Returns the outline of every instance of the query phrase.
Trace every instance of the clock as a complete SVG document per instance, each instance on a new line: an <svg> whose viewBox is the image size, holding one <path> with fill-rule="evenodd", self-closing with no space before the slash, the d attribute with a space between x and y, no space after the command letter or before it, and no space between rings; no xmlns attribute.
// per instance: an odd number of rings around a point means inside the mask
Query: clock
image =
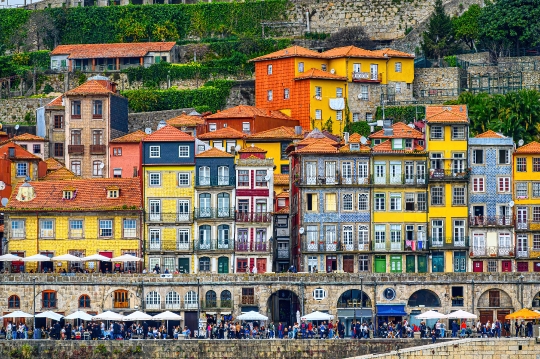
<svg viewBox="0 0 540 359"><path fill-rule="evenodd" d="M387 300L391 301L395 299L396 295L396 293L394 289L392 288L386 288L383 292L383 297Z"/></svg>

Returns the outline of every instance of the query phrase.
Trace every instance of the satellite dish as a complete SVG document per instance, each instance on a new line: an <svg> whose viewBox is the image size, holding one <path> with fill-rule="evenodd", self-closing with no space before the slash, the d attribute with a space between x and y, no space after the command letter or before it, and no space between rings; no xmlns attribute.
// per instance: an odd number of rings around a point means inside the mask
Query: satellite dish
<svg viewBox="0 0 540 359"><path fill-rule="evenodd" d="M519 147L520 146L523 146L524 142L523 138L522 140L521 138L518 142Z"/></svg>
<svg viewBox="0 0 540 359"><path fill-rule="evenodd" d="M411 129L415 129L415 127L414 123L410 123L409 125L408 123L408 127L413 128Z"/></svg>
<svg viewBox="0 0 540 359"><path fill-rule="evenodd" d="M145 128L145 133L149 135L152 133L152 129L148 127L149 128Z"/></svg>
<svg viewBox="0 0 540 359"><path fill-rule="evenodd" d="M100 169L103 169L105 166L106 165L102 162L99 166Z"/></svg>
<svg viewBox="0 0 540 359"><path fill-rule="evenodd" d="M333 67L330 71L331 74L335 74L335 72L336 72L334 68Z"/></svg>
<svg viewBox="0 0 540 359"><path fill-rule="evenodd" d="M4 190L6 186L4 182L2 181L0 181L0 190Z"/></svg>
<svg viewBox="0 0 540 359"><path fill-rule="evenodd" d="M365 145L367 142L367 138L363 136L361 136L360 140L361 144Z"/></svg>
<svg viewBox="0 0 540 359"><path fill-rule="evenodd" d="M364 96L360 93L360 95L359 93L357 97L359 97L357 98L361 100L363 97Z"/></svg>
<svg viewBox="0 0 540 359"><path fill-rule="evenodd" d="M240 151L242 148L240 145L237 145L235 148L236 152Z"/></svg>
<svg viewBox="0 0 540 359"><path fill-rule="evenodd" d="M2 198L1 201L2 206L5 206L3 207L7 206L8 202L8 198Z"/></svg>
<svg viewBox="0 0 540 359"><path fill-rule="evenodd" d="M304 234L304 230L305 232L304 227L300 227L299 229L299 233L302 234Z"/></svg>
<svg viewBox="0 0 540 359"><path fill-rule="evenodd" d="M167 122L166 124L165 120L162 119L158 124L157 129L158 130L159 130L167 125Z"/></svg>
<svg viewBox="0 0 540 359"><path fill-rule="evenodd" d="M270 175L266 175L265 177L265 181L270 181L272 177Z"/></svg>
<svg viewBox="0 0 540 359"><path fill-rule="evenodd" d="M514 201L510 201L509 204L510 207L513 207L515 205Z"/></svg>
<svg viewBox="0 0 540 359"><path fill-rule="evenodd" d="M18 130L20 127L20 126L18 123L17 126L16 124L14 128L16 129L14 130Z"/></svg>

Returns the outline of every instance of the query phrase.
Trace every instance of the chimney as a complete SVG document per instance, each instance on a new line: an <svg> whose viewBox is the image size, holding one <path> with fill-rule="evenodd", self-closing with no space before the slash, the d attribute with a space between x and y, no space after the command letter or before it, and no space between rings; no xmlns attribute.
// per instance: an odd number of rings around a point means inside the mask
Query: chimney
<svg viewBox="0 0 540 359"><path fill-rule="evenodd" d="M302 135L302 126L295 126L295 135Z"/></svg>
<svg viewBox="0 0 540 359"><path fill-rule="evenodd" d="M345 144L348 144L349 140L349 133L347 132L343 132L343 137Z"/></svg>
<svg viewBox="0 0 540 359"><path fill-rule="evenodd" d="M16 197L17 200L20 201L24 202L33 200L35 197L35 191L33 187L27 182L24 182L19 188L18 193Z"/></svg>

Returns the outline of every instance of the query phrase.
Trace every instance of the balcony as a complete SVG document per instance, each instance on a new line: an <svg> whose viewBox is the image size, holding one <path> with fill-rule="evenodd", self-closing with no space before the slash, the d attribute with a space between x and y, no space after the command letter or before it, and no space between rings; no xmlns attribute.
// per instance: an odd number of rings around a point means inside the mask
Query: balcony
<svg viewBox="0 0 540 359"><path fill-rule="evenodd" d="M235 243L235 248L237 252L268 252L270 249L270 243L267 241L258 241L252 242L244 241L240 241Z"/></svg>
<svg viewBox="0 0 540 359"><path fill-rule="evenodd" d="M288 249L278 249L277 252L277 258L280 259L289 259L290 257L290 250Z"/></svg>
<svg viewBox="0 0 540 359"><path fill-rule="evenodd" d="M352 81L355 82L379 83L382 81L382 74L373 73L369 72L352 72Z"/></svg>
<svg viewBox="0 0 540 359"><path fill-rule="evenodd" d="M120 301L114 300L113 298L113 308L130 308L130 300L128 299Z"/></svg>
<svg viewBox="0 0 540 359"><path fill-rule="evenodd" d="M217 300L202 300L201 303L201 309L221 309L219 308L227 309L231 309L233 308L233 304L232 300L219 300L215 299Z"/></svg>
<svg viewBox="0 0 540 359"><path fill-rule="evenodd" d="M469 216L469 227L488 227L509 226L513 226L513 220L512 216L497 215L495 216Z"/></svg>
<svg viewBox="0 0 540 359"><path fill-rule="evenodd" d="M83 155L84 153L84 145L68 145L68 153L71 155Z"/></svg>
<svg viewBox="0 0 540 359"><path fill-rule="evenodd" d="M423 186L427 185L427 177L424 175L417 176L415 175L401 175L397 176L374 176L373 183L375 185L388 185L395 186L399 185L410 186Z"/></svg>
<svg viewBox="0 0 540 359"><path fill-rule="evenodd" d="M243 305L247 305L251 304L251 305L255 304L255 296L253 295L242 295L241 298L241 304Z"/></svg>
<svg viewBox="0 0 540 359"><path fill-rule="evenodd" d="M271 223L272 221L272 214L269 212L236 212L235 218L236 222L253 223Z"/></svg>
<svg viewBox="0 0 540 359"><path fill-rule="evenodd" d="M200 208L195 208L194 215L194 219L227 219L234 220L234 207L220 207L216 208L206 207Z"/></svg>
<svg viewBox="0 0 540 359"><path fill-rule="evenodd" d="M369 243L362 243L354 242L350 243L334 242L329 242L319 241L318 244L315 240L310 242L303 242L303 250L309 252L342 252L365 251L369 251Z"/></svg>
<svg viewBox="0 0 540 359"><path fill-rule="evenodd" d="M235 179L234 177L226 176L212 176L208 177L204 176L197 176L196 179L195 186L198 187L205 187L228 186L235 186Z"/></svg>
<svg viewBox="0 0 540 359"><path fill-rule="evenodd" d="M465 170L462 172L458 172L454 170L436 169L430 169L429 174L429 179L432 181L468 181L470 173L469 170Z"/></svg>
<svg viewBox="0 0 540 359"><path fill-rule="evenodd" d="M358 186L363 186L372 184L372 176L364 177L366 176L349 176L345 177L339 176L304 176L295 178L295 182L300 186L333 186L337 185Z"/></svg>
<svg viewBox="0 0 540 359"><path fill-rule="evenodd" d="M529 258L529 249L525 247L521 247L519 245L516 250L516 258Z"/></svg>
<svg viewBox="0 0 540 359"><path fill-rule="evenodd" d="M451 237L447 238L431 237L429 239L429 249L435 249L439 248L442 249L454 249L467 248L469 245L469 236L465 237L461 237L457 238Z"/></svg>
<svg viewBox="0 0 540 359"><path fill-rule="evenodd" d="M146 213L146 222L163 223L189 223L193 222L193 213L188 213L183 212L181 213Z"/></svg>
<svg viewBox="0 0 540 359"><path fill-rule="evenodd" d="M538 221L534 221L520 220L519 217L516 221L516 230L522 230L529 231L527 230L534 231L540 231L540 222Z"/></svg>
<svg viewBox="0 0 540 359"><path fill-rule="evenodd" d="M463 297L452 297L452 306L455 307L463 307L464 305L464 301Z"/></svg>
<svg viewBox="0 0 540 359"><path fill-rule="evenodd" d="M106 152L106 146L104 145L90 145L90 154L95 155L104 155Z"/></svg>
<svg viewBox="0 0 540 359"><path fill-rule="evenodd" d="M476 246L471 247L470 256L473 257L513 257L515 252L513 246L494 246L484 247Z"/></svg>
<svg viewBox="0 0 540 359"><path fill-rule="evenodd" d="M165 243L161 241L148 241L147 247L148 251L156 251L167 250L168 252L177 251L191 251L193 248L193 242L191 241L186 242L182 242L171 239L166 241Z"/></svg>
<svg viewBox="0 0 540 359"><path fill-rule="evenodd" d="M218 240L217 238L212 240L205 240L207 241L196 240L194 244L194 248L196 251L215 250L234 250L234 239L230 239L226 240L222 239Z"/></svg>
<svg viewBox="0 0 540 359"><path fill-rule="evenodd" d="M406 240L405 243L405 251L420 252L424 251L428 251L429 247L428 246L428 242L425 240L412 240L410 241Z"/></svg>

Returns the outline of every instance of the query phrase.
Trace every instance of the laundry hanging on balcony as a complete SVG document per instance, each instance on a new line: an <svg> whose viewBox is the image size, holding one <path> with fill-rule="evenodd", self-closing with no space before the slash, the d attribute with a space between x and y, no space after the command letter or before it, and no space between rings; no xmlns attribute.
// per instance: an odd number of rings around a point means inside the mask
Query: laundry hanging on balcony
<svg viewBox="0 0 540 359"><path fill-rule="evenodd" d="M335 98L329 100L329 107L333 110L344 110L345 108L345 103L344 98Z"/></svg>

